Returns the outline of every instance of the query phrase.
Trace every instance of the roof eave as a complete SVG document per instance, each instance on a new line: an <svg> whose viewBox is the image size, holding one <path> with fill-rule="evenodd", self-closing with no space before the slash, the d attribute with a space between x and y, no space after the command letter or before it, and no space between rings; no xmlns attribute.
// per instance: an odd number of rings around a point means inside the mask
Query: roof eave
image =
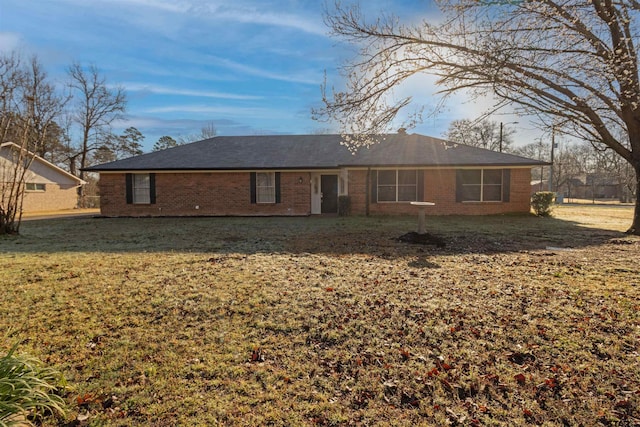
<svg viewBox="0 0 640 427"><path fill-rule="evenodd" d="M537 163L462 163L440 164L382 164L378 163L372 164L350 164L336 165L314 166L269 166L214 168L199 167L195 168L119 168L115 169L107 168L84 168L83 171L88 172L122 173L123 172L146 172L150 171L163 172L178 172L217 171L221 172L238 171L273 170L288 170L292 171L301 170L320 170L346 168L462 168L502 167L505 168L526 168L544 166L548 166L552 163L544 162Z"/></svg>

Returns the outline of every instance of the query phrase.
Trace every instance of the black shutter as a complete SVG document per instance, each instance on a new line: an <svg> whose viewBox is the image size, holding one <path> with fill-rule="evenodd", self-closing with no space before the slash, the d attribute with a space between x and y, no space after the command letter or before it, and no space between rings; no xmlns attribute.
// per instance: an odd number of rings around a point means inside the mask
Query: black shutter
<svg viewBox="0 0 640 427"><path fill-rule="evenodd" d="M417 173L417 200L415 201L424 201L425 196L424 195L424 171L422 170L418 170Z"/></svg>
<svg viewBox="0 0 640 427"><path fill-rule="evenodd" d="M155 173L150 173L149 176L149 181L150 200L150 204L155 204L156 202L156 192L155 177Z"/></svg>
<svg viewBox="0 0 640 427"><path fill-rule="evenodd" d="M372 169L371 174L371 193L370 191L371 197L371 203L377 203L377 171Z"/></svg>
<svg viewBox="0 0 640 427"><path fill-rule="evenodd" d="M456 202L460 203L461 202L463 201L463 183L462 170L456 170Z"/></svg>
<svg viewBox="0 0 640 427"><path fill-rule="evenodd" d="M510 169L505 169L503 170L502 179L502 201L505 202L509 202L510 200Z"/></svg>
<svg viewBox="0 0 640 427"><path fill-rule="evenodd" d="M131 173L127 173L125 177L126 189L126 203L128 204L132 204L133 202L133 176Z"/></svg>
<svg viewBox="0 0 640 427"><path fill-rule="evenodd" d="M251 204L255 204L256 202L256 173L251 171L250 176L250 196Z"/></svg>
<svg viewBox="0 0 640 427"><path fill-rule="evenodd" d="M275 172L275 203L281 203L281 190L280 185L281 179L280 172Z"/></svg>

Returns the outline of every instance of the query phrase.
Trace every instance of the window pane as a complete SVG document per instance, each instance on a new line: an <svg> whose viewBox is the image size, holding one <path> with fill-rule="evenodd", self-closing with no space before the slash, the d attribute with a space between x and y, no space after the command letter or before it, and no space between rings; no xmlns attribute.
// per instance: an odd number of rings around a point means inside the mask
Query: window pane
<svg viewBox="0 0 640 427"><path fill-rule="evenodd" d="M269 187L274 186L274 173L257 173L256 176L256 183L258 187Z"/></svg>
<svg viewBox="0 0 640 427"><path fill-rule="evenodd" d="M395 202L396 200L396 187L394 186L378 186L378 201L387 202Z"/></svg>
<svg viewBox="0 0 640 427"><path fill-rule="evenodd" d="M133 174L133 203L138 204L150 204L150 174Z"/></svg>
<svg viewBox="0 0 640 427"><path fill-rule="evenodd" d="M258 187L256 190L256 203L275 203L275 187Z"/></svg>
<svg viewBox="0 0 640 427"><path fill-rule="evenodd" d="M42 183L25 183L25 190L28 191L45 191L46 189L46 184Z"/></svg>
<svg viewBox="0 0 640 427"><path fill-rule="evenodd" d="M502 185L484 185L483 188L483 201L502 201Z"/></svg>
<svg viewBox="0 0 640 427"><path fill-rule="evenodd" d="M135 188L149 188L150 179L148 174L135 174L134 177L134 184Z"/></svg>
<svg viewBox="0 0 640 427"><path fill-rule="evenodd" d="M403 186L398 186L398 201L416 201L417 190L417 186L413 185L407 185Z"/></svg>
<svg viewBox="0 0 640 427"><path fill-rule="evenodd" d="M135 189L134 192L134 203L141 204L149 204L150 202L150 197L149 190L147 189Z"/></svg>
<svg viewBox="0 0 640 427"><path fill-rule="evenodd" d="M481 170L461 170L459 176L461 180L463 185L466 184L481 184Z"/></svg>
<svg viewBox="0 0 640 427"><path fill-rule="evenodd" d="M401 185L415 185L417 182L417 171L415 170L399 170L398 173L398 184Z"/></svg>
<svg viewBox="0 0 640 427"><path fill-rule="evenodd" d="M484 170L483 183L486 184L495 184L499 185L502 184L502 170Z"/></svg>
<svg viewBox="0 0 640 427"><path fill-rule="evenodd" d="M462 201L481 201L481 185L466 185L462 187Z"/></svg>
<svg viewBox="0 0 640 427"><path fill-rule="evenodd" d="M275 203L275 172L260 172L256 174L256 203Z"/></svg>
<svg viewBox="0 0 640 427"><path fill-rule="evenodd" d="M378 185L395 185L396 183L396 171L394 170L381 170L379 171L378 172Z"/></svg>

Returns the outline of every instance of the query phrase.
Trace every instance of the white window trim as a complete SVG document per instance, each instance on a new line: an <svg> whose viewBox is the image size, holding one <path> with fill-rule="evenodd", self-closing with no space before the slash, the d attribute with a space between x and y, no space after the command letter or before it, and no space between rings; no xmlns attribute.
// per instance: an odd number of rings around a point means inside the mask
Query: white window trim
<svg viewBox="0 0 640 427"><path fill-rule="evenodd" d="M44 183L39 183L27 182L29 183L25 183L25 192L38 192L43 193L41 192L46 192L46 184ZM33 189L28 187L33 186ZM38 188L41 186L43 188Z"/></svg>

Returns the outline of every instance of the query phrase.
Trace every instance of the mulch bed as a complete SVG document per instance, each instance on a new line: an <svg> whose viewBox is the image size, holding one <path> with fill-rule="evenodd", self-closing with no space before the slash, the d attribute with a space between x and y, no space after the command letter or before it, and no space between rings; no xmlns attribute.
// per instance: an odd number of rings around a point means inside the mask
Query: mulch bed
<svg viewBox="0 0 640 427"><path fill-rule="evenodd" d="M397 240L402 242L414 244L430 245L434 245L437 247L442 248L446 246L444 239L438 236L428 233L408 232L398 237Z"/></svg>

